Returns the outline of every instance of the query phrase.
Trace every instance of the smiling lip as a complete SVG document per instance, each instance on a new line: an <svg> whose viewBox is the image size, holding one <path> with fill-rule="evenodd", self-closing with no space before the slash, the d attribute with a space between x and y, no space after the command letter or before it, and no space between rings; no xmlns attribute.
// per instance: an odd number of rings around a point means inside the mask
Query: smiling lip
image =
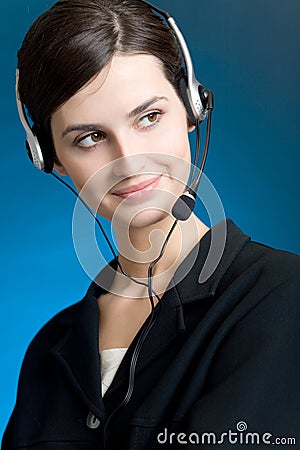
<svg viewBox="0 0 300 450"><path fill-rule="evenodd" d="M145 191L149 191L154 188L156 187L159 182L162 175L158 176L144 182L134 185L127 187L127 188L115 191L113 194L119 196L123 198L126 198L140 192Z"/></svg>

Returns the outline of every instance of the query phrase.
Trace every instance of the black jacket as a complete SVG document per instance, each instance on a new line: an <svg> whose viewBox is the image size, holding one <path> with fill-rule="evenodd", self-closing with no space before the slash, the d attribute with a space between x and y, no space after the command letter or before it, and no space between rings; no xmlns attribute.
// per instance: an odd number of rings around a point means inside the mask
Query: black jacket
<svg viewBox="0 0 300 450"><path fill-rule="evenodd" d="M228 232L225 250L217 270L204 284L199 284L198 277L209 249L211 232L207 233L200 242L200 251L193 267L182 281L167 291L162 298L160 313L143 346L138 360L133 394L127 406L116 410L127 390L129 366L137 337L129 348L107 393L101 398L100 360L98 349L98 314L97 297L103 292L94 282L84 299L61 312L46 324L30 344L21 369L16 404L2 441L2 450L23 449L42 450L103 450L103 434L105 428L106 448L116 450L134 450L214 448L219 445L223 449L255 447L262 448L274 442L277 448L286 448L288 442L300 444L300 295L300 257L253 242L228 220ZM184 263L192 256L194 249Z"/></svg>

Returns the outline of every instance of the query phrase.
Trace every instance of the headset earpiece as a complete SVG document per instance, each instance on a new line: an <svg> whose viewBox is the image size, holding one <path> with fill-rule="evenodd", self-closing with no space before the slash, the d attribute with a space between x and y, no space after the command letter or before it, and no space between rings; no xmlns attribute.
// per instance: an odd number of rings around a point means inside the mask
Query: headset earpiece
<svg viewBox="0 0 300 450"><path fill-rule="evenodd" d="M34 124L32 128L32 132L35 136L39 144L40 150L42 155L43 163L43 168L42 170L46 173L51 173L53 169L54 163L54 152L53 143L51 137L43 130L38 125ZM30 159L32 159L30 156L29 154Z"/></svg>
<svg viewBox="0 0 300 450"><path fill-rule="evenodd" d="M179 83L179 89L181 97L182 100L186 110L188 117L189 120L192 125L196 125L196 122L195 115L191 107L191 105L188 93L188 89L187 80L185 76L180 78Z"/></svg>
<svg viewBox="0 0 300 450"><path fill-rule="evenodd" d="M37 125L35 124L31 127L26 114L25 108L20 99L18 83L19 85L19 68L16 71L16 102L20 120L26 133L26 145L27 153L31 161L37 169L41 170L47 173L51 173L54 165L54 150L51 137Z"/></svg>

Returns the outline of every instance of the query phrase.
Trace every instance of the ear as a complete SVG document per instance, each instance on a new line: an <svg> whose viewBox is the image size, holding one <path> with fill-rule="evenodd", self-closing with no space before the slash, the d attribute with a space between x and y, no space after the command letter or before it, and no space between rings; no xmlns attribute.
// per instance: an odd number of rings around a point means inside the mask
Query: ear
<svg viewBox="0 0 300 450"><path fill-rule="evenodd" d="M57 157L56 155L55 158L53 167L54 169L59 175L64 176L68 175L67 171L66 170Z"/></svg>
<svg viewBox="0 0 300 450"><path fill-rule="evenodd" d="M192 132L195 128L195 125L192 124L189 118L187 118L187 124L188 132Z"/></svg>

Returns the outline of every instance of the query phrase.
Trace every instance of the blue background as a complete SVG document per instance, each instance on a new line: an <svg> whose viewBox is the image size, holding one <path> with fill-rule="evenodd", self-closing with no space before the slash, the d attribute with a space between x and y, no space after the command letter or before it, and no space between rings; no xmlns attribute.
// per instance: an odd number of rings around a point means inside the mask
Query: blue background
<svg viewBox="0 0 300 450"><path fill-rule="evenodd" d="M183 1L157 0L157 5L172 12L186 37L194 60L197 78L215 92L215 106L210 153L205 172L217 188L227 215L255 239L275 247L300 253L299 230L299 80L300 0L187 0ZM39 328L58 311L81 298L90 281L77 260L72 241L71 226L74 197L51 177L39 172L31 166L24 151L24 134L18 121L14 97L14 76L16 64L16 52L27 29L35 17L49 7L53 2L41 0L11 0L0 5L2 23L0 31L1 57L1 194L2 198L1 219L1 269L0 338L1 370L0 397L0 436L14 403L18 374L26 347Z"/></svg>

